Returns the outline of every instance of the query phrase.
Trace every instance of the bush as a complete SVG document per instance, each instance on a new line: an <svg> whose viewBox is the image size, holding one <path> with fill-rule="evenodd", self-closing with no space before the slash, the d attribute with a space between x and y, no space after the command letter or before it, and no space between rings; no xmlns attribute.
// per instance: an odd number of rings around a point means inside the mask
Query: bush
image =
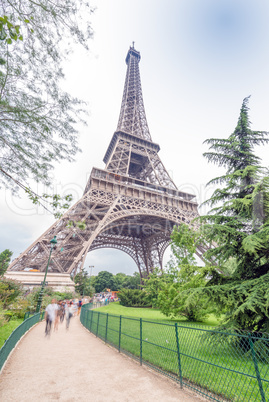
<svg viewBox="0 0 269 402"><path fill-rule="evenodd" d="M2 305L0 302L0 327L4 326L7 322L7 318L5 316L5 310L4 310Z"/></svg>
<svg viewBox="0 0 269 402"><path fill-rule="evenodd" d="M27 311L31 311L34 312L34 311L31 307L30 302L26 299L22 297L19 297L18 299L8 306L8 312L5 314L7 315L12 319L16 318L21 319L19 318L24 318L25 314Z"/></svg>
<svg viewBox="0 0 269 402"><path fill-rule="evenodd" d="M10 279L2 277L0 279L0 301L3 305L3 308L5 308L11 303L15 300L17 299L17 297L21 295L23 291L23 288L21 283L15 280Z"/></svg>
<svg viewBox="0 0 269 402"><path fill-rule="evenodd" d="M146 294L145 291L137 289L122 289L118 294L118 296L120 300L120 304L126 307L151 307Z"/></svg>

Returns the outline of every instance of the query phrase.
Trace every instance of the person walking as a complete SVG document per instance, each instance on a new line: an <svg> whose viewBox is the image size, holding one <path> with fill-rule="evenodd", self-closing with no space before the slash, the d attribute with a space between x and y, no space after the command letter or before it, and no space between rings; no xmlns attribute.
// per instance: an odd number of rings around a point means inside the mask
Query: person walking
<svg viewBox="0 0 269 402"><path fill-rule="evenodd" d="M51 327L55 320L58 308L58 306L55 299L52 299L51 303L46 307L45 314L46 327L45 328L45 336L50 335Z"/></svg>
<svg viewBox="0 0 269 402"><path fill-rule="evenodd" d="M72 308L72 302L66 302L65 306L65 310L66 324L66 329L68 329L70 324L70 320L73 315Z"/></svg>
<svg viewBox="0 0 269 402"><path fill-rule="evenodd" d="M61 304L59 301L57 304L57 309L55 313L54 327L54 331L57 331L58 330L58 326L60 318L61 312Z"/></svg>
<svg viewBox="0 0 269 402"><path fill-rule="evenodd" d="M78 305L78 311L77 315L79 316L81 311L82 304L82 300L80 299L79 298Z"/></svg>

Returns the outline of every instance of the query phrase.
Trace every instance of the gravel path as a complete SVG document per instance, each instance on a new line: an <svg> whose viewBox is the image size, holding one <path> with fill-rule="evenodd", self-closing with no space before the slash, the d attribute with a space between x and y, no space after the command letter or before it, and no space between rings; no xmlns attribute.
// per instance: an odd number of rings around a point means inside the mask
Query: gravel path
<svg viewBox="0 0 269 402"><path fill-rule="evenodd" d="M19 343L7 362L0 376L0 400L4 402L44 401L62 401L71 402L75 401L110 402L152 402L170 402L182 401L186 402L203 401L199 397L186 390L181 390L179 386L171 381L139 364L105 344L84 328L79 321L79 317L74 317L71 321L69 330L65 330L65 323L59 325L59 330L52 333L50 337L44 337L45 322L40 323L30 330Z"/></svg>

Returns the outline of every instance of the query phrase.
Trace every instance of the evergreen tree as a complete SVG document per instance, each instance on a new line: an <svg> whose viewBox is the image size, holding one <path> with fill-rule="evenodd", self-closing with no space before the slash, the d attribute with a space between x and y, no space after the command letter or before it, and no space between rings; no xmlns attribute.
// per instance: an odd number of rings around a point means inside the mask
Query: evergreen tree
<svg viewBox="0 0 269 402"><path fill-rule="evenodd" d="M226 173L220 177L213 179L210 183L220 184L219 188L215 190L212 196L207 202L212 208L208 214L200 218L203 236L212 246L205 257L213 259L220 267L232 260L235 268L230 275L223 275L217 270L205 287L194 291L195 297L199 294L206 294L212 302L217 304L226 314L225 324L235 329L264 330L269 330L269 316L268 312L269 300L269 293L267 289L269 278L269 183L268 172L260 166L260 159L254 154L254 146L268 143L268 133L264 131L251 131L248 113L248 104L249 98L244 98L237 126L228 139L210 139L206 141L212 151L203 154L209 161L226 168Z"/></svg>
<svg viewBox="0 0 269 402"><path fill-rule="evenodd" d="M213 207L209 213L201 218L204 233L209 241L215 244L209 251L206 256L215 259L220 266L231 257L236 258L237 268L234 275L239 279L248 279L256 277L267 272L269 268L268 262L269 252L267 245L269 238L269 179L264 170L260 165L260 158L254 154L254 146L266 144L269 140L268 133L264 131L251 131L248 113L248 102L249 98L245 98L240 113L237 126L228 139L210 139L205 141L213 151L203 154L209 161L227 169L225 174L210 181L209 184L219 184L220 186L206 203Z"/></svg>

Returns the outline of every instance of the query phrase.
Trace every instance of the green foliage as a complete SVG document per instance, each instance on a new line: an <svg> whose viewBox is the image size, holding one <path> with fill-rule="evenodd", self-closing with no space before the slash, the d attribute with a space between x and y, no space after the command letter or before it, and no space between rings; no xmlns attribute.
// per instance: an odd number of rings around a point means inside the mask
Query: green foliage
<svg viewBox="0 0 269 402"><path fill-rule="evenodd" d="M8 309L6 310L5 315L9 320L12 319L22 319L27 311L29 311L29 301L21 296L19 297L17 297L13 302L8 305Z"/></svg>
<svg viewBox="0 0 269 402"><path fill-rule="evenodd" d="M118 273L115 275L114 276L115 286L115 290L120 290L124 288L129 289L139 289L140 287L140 276L137 272L132 275L134 276L123 274L125 273Z"/></svg>
<svg viewBox="0 0 269 402"><path fill-rule="evenodd" d="M0 277L0 304L1 302L4 308L5 308L11 303L19 296L22 294L23 290L21 283L15 280L10 279L2 277L1 279Z"/></svg>
<svg viewBox="0 0 269 402"><path fill-rule="evenodd" d="M172 283L172 279L173 280L169 274L166 274L159 269L155 268L152 273L150 273L147 279L144 279L143 288L145 291L147 295L147 297L151 305L155 308L159 307L159 297L160 291L164 289L166 284L168 283Z"/></svg>
<svg viewBox="0 0 269 402"><path fill-rule="evenodd" d="M75 98L63 90L62 82L64 78L62 64L72 49L72 44L81 44L84 48L88 49L88 40L92 35L90 16L93 10L88 3L83 0L78 3L74 0L54 3L49 0L45 0L41 3L28 0L18 2L14 1L2 0L0 6L0 47L1 51L0 64L0 147L1 152L0 185L10 189L15 192L21 187L34 202L43 203L47 201L52 208L59 204L59 195L55 194L51 196L47 194L40 196L33 191L27 183L30 179L48 186L53 183L49 173L54 163L65 159L72 162L75 154L79 151L77 143L78 127L77 123L84 123L85 112L83 108L83 102ZM65 209L67 200L63 199L60 206Z"/></svg>
<svg viewBox="0 0 269 402"><path fill-rule="evenodd" d="M49 303L50 303L52 299L61 300L62 298L59 294L59 292L55 292L52 287L45 287L44 289L42 302L41 309L42 310L44 310ZM40 292L41 288L40 287L36 287L24 297L27 301L28 305L28 311L33 312L31 313L35 312Z"/></svg>
<svg viewBox="0 0 269 402"><path fill-rule="evenodd" d="M81 296L84 295L92 295L91 285L90 281L90 277L88 275L87 271L84 269L80 272L74 277L75 287L76 292L80 294Z"/></svg>
<svg viewBox="0 0 269 402"><path fill-rule="evenodd" d="M18 319L10 320L9 322L5 322L4 325L1 325L2 320L1 319L2 315L1 308L0 309L0 349L4 344L6 339L7 340L11 334L23 321L22 319Z"/></svg>
<svg viewBox="0 0 269 402"><path fill-rule="evenodd" d="M94 292L99 293L108 289L115 291L120 290L124 288L132 289L136 289L140 288L140 276L137 272L132 275L127 275L123 273L118 273L115 275L106 271L102 271L96 276L92 276L90 277L85 269L84 269L74 277L75 287L77 292L82 295L92 295Z"/></svg>
<svg viewBox="0 0 269 402"><path fill-rule="evenodd" d="M213 246L206 252L206 257L215 261L221 266L229 267L231 271L224 275L218 272L211 276L209 281L204 288L193 291L194 297L206 295L209 303L213 303L222 311L226 313L225 326L237 329L258 330L268 330L269 321L268 306L268 293L267 289L269 266L269 179L268 172L260 166L260 160L254 153L254 146L268 143L268 132L251 130L248 115L248 98L244 98L237 126L228 139L211 139L206 141L212 151L204 154L209 161L226 168L226 173L222 176L214 179L209 183L220 184L206 204L213 207L208 214L200 218L202 225L203 235L207 243Z"/></svg>
<svg viewBox="0 0 269 402"><path fill-rule="evenodd" d="M145 307L143 306L149 307L152 305L149 303L147 295L145 291L137 289L121 289L119 293L118 292L118 296L120 300L120 304L126 307Z"/></svg>
<svg viewBox="0 0 269 402"><path fill-rule="evenodd" d="M199 232L192 230L187 224L183 224L177 227L174 227L171 237L172 240L171 247L173 254L177 261L177 265L196 265L196 261L194 255L198 243L200 243Z"/></svg>
<svg viewBox="0 0 269 402"><path fill-rule="evenodd" d="M203 267L198 267L186 265L181 265L177 271L172 274L172 282L164 283L158 297L158 305L162 313L169 317L175 318L179 316L183 316L189 321L200 321L206 318L208 314L213 312L214 310L212 306L208 305L206 297L190 297L191 291L205 285L207 281L206 277L211 273L209 268Z"/></svg>
<svg viewBox="0 0 269 402"><path fill-rule="evenodd" d="M65 290L67 291L58 291L54 292L55 297L60 300L69 300L73 298L74 298L74 293L67 289Z"/></svg>
<svg viewBox="0 0 269 402"><path fill-rule="evenodd" d="M144 282L144 288L152 305L159 308L164 315L174 318L180 316L184 317L190 321L198 321L205 318L207 314L213 311L206 303L206 297L189 299L190 290L197 288L206 284L210 275L215 271L215 267L197 267L194 255L197 245L201 243L201 237L199 232L194 230L185 224L180 225L182 226L175 227L171 236L172 241L171 246L173 257L169 263L168 270L165 272L155 269Z"/></svg>
<svg viewBox="0 0 269 402"><path fill-rule="evenodd" d="M211 303L214 302L220 311L225 314L221 328L230 329L237 331L244 330L269 332L269 273L258 278L250 280L238 281L234 281L221 285L210 286L203 288L199 288L191 294L190 299L195 298L195 299L206 296Z"/></svg>
<svg viewBox="0 0 269 402"><path fill-rule="evenodd" d="M7 269L10 263L12 254L14 253L7 249L0 253L0 277L3 276Z"/></svg>
<svg viewBox="0 0 269 402"><path fill-rule="evenodd" d="M30 188L25 186L21 183L18 183L19 187L23 188L28 197L33 204L43 206L47 210L53 214L55 218L60 218L65 210L69 208L73 199L71 194L62 197L58 194L50 194L44 193L40 195L36 193ZM74 222L74 226L79 227L77 228L85 229L86 225L82 226L82 222L78 221L79 222ZM67 227L71 227L68 224Z"/></svg>
<svg viewBox="0 0 269 402"><path fill-rule="evenodd" d="M107 271L100 271L96 277L95 276L94 283L95 291L98 293L105 291L108 289L115 291L116 289L116 283L113 274Z"/></svg>
<svg viewBox="0 0 269 402"><path fill-rule="evenodd" d="M7 322L8 321L5 315L6 311L3 307L3 303L1 301L0 303L0 328L4 326ZM0 338L1 340L1 336Z"/></svg>
<svg viewBox="0 0 269 402"><path fill-rule="evenodd" d="M73 227L77 228L81 230L85 230L87 226L86 225L85 221L75 221L69 220L67 224L68 229L69 228L73 228Z"/></svg>
<svg viewBox="0 0 269 402"><path fill-rule="evenodd" d="M13 41L22 40L23 40L23 36L20 33L20 25L15 25L12 23L7 15L2 16L4 17L0 17L0 40L5 41L5 43L10 45ZM30 22L30 21L26 19L24 19L25 24Z"/></svg>
<svg viewBox="0 0 269 402"><path fill-rule="evenodd" d="M268 225L269 213L269 182L268 173L259 166L260 160L253 152L254 146L269 142L268 133L263 131L252 131L249 127L248 109L247 105L249 98L245 98L240 113L238 123L234 131L227 140L211 139L206 141L214 151L203 154L208 160L226 168L226 175L213 179L210 183L221 184L220 188L216 189L211 197L206 203L214 207L206 216L201 217L205 237L208 242L215 245L207 252L207 257L215 259L221 265L231 257L236 258L237 265L235 275L241 279L250 279L265 273L269 270L268 260L269 256L269 251L267 246L269 237Z"/></svg>

